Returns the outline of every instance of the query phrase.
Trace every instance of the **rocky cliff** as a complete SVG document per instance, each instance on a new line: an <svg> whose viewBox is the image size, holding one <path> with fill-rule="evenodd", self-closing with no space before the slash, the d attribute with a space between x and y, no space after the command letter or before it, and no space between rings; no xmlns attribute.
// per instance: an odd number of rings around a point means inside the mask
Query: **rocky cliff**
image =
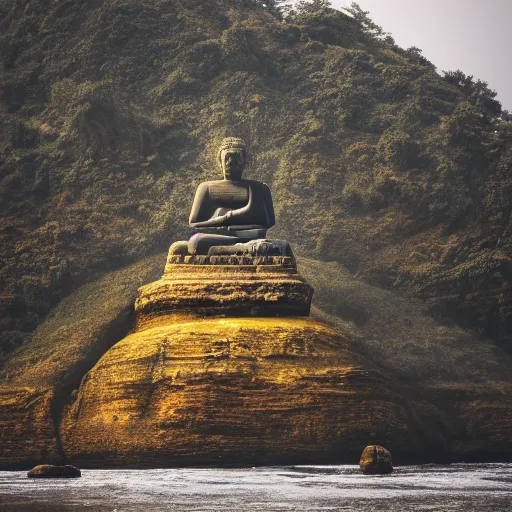
<svg viewBox="0 0 512 512"><path fill-rule="evenodd" d="M292 462L334 461L357 455L358 448L369 438L385 442L402 453L420 451L423 445L411 423L406 406L387 378L351 351L352 339L348 335L307 319L313 290L297 274L294 257L182 257L170 256L162 279L141 288L135 306L137 317L136 332L123 339L107 352L84 378L74 402L65 412L60 430L63 452L72 460L83 465L130 465L223 464L247 465Z"/></svg>
<svg viewBox="0 0 512 512"><path fill-rule="evenodd" d="M410 301L358 281L342 266L300 259L301 273L315 286L317 297L311 320L288 310L286 317L258 316L258 311L236 308L253 292L242 281L237 290L233 282L224 295L205 296L204 290L226 283L221 266L201 266L202 280L193 275L199 265L168 263L162 279L141 287L136 304L139 321L130 312L137 286L159 275L165 259L161 256L114 273L79 290L56 308L55 315L42 326L31 349L28 344L13 354L0 375L0 441L4 447L0 460L1 467L29 466L39 462L68 460L86 466L133 466L192 464L245 464L299 462L355 462L367 442L384 444L393 450L396 462L494 458L502 459L511 451L510 422L512 387L509 356L455 326L440 325L426 315L422 302ZM287 262L261 269L261 274L269 276L267 300L275 305L293 287L302 286L302 303L310 301L310 289ZM194 316L194 307L200 309L200 280L204 298L225 306L206 318ZM171 300L162 305L162 288ZM74 342L64 343L72 335Z"/></svg>

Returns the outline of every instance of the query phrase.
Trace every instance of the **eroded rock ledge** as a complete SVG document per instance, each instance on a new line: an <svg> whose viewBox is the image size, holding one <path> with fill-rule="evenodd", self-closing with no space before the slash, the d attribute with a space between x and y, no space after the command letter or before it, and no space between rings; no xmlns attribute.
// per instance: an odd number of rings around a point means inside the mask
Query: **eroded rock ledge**
<svg viewBox="0 0 512 512"><path fill-rule="evenodd" d="M288 257L205 256L176 256L170 255L162 279L144 286L140 289L135 305L138 328L147 327L154 319L165 316L169 322L178 317L244 316L251 317L259 316L279 317L309 316L313 290L298 274L294 258Z"/></svg>

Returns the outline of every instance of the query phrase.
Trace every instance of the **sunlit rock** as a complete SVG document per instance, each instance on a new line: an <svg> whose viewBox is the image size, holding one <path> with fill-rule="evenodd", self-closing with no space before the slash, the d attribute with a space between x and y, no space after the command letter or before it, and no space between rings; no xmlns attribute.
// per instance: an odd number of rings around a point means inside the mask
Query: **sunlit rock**
<svg viewBox="0 0 512 512"><path fill-rule="evenodd" d="M137 330L110 349L84 378L76 400L67 411L61 426L61 440L66 453L73 461L94 465L102 463L116 465L230 464L336 461L354 451L370 437L417 445L418 441L409 427L407 413L392 392L385 376L370 368L351 349L353 341L350 336L308 319L312 290L298 274L293 258L210 258L209 262L190 258L182 260L170 253L163 278L140 289L136 302Z"/></svg>
<svg viewBox="0 0 512 512"><path fill-rule="evenodd" d="M378 445L372 445L366 447L363 451L360 461L360 467L363 473L368 475L385 474L393 473L393 467L391 453L383 447Z"/></svg>
<svg viewBox="0 0 512 512"><path fill-rule="evenodd" d="M71 465L58 466L54 465L47 464L43 464L35 467L26 474L30 478L76 478L81 477L81 473L80 469L75 466Z"/></svg>

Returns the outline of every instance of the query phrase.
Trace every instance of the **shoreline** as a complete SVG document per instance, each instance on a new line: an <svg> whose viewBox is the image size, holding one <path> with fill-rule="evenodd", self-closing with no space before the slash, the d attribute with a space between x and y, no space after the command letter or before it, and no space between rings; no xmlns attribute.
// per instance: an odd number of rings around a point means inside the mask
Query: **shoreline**
<svg viewBox="0 0 512 512"><path fill-rule="evenodd" d="M93 470L141 470L174 469L182 468L187 469L242 469L305 466L341 466L350 465L359 466L359 457L355 458L335 460L331 458L318 460L288 461L284 460L265 463L265 462L244 463L228 462L219 464L196 464L178 461L174 463L163 464L138 463L121 465L117 464L102 464L82 462L77 462L72 460L50 461L39 461L22 463L10 465L0 465L0 471L12 472L21 471L27 471L40 464L53 464L57 465L70 464L82 469ZM394 467L402 467L424 465L478 464L512 463L512 453L496 453L489 452L481 453L460 455L448 454L441 454L435 457L409 456L392 454Z"/></svg>

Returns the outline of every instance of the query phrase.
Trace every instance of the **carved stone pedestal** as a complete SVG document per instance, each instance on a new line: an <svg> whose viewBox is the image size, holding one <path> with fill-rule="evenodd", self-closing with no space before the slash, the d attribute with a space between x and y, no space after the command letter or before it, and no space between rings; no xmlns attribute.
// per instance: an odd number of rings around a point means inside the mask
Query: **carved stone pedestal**
<svg viewBox="0 0 512 512"><path fill-rule="evenodd" d="M160 322L179 318L194 317L230 316L261 317L292 317L309 315L313 290L298 274L294 259L290 257L194 256L176 256L170 255L168 259L164 275L161 280L149 284L141 288L135 306L137 316L138 328L149 325L156 320Z"/></svg>

